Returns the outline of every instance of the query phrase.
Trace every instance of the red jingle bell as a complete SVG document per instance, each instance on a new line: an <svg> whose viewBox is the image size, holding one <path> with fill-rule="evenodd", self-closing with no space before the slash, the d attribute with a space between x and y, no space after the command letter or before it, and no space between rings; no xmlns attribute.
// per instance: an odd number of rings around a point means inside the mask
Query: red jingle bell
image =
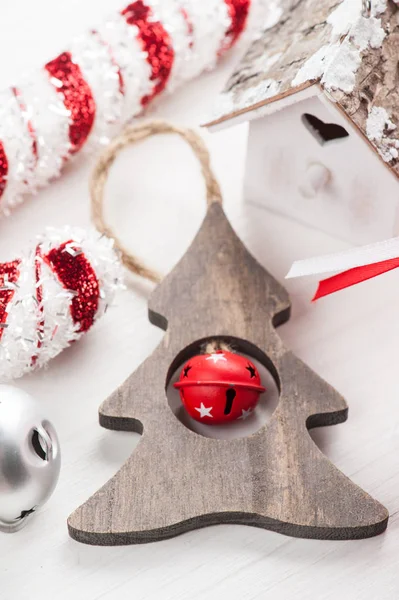
<svg viewBox="0 0 399 600"><path fill-rule="evenodd" d="M252 412L258 402L260 393L264 392L265 388L261 384L261 380L255 365L245 357L228 351L218 351L213 353L194 356L184 366L180 375L179 381L174 384L175 388L179 389L182 402L189 415L197 421L209 424L220 424L238 419L246 419Z"/></svg>

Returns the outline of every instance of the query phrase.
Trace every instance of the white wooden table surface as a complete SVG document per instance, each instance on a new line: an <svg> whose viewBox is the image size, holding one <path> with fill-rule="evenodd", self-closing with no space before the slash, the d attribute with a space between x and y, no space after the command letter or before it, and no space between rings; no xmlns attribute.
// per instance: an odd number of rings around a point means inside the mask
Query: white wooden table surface
<svg viewBox="0 0 399 600"><path fill-rule="evenodd" d="M391 516L387 532L373 540L336 542L293 539L266 531L242 526L216 526L156 544L121 547L92 547L79 544L67 537L66 520L68 514L117 471L134 447L139 436L102 430L97 423L98 404L153 350L163 334L146 321L146 302L152 286L134 280L97 327L45 369L19 381L17 385L39 397L60 434L63 462L59 485L46 507L17 535L0 535L0 600L37 600L50 597L59 600L156 600L228 599L235 600L303 598L354 600L393 600L398 598L399 423L399 275L396 271L311 305L314 282L289 280L286 285L293 299L293 319L279 330L284 342L348 399L350 419L343 425L312 431L312 438L341 470L390 509ZM202 185L194 159L181 142L172 139L152 141L123 155L112 172L108 188L109 219L132 248L165 274L182 255L198 228L205 210ZM243 202L241 194L246 127L241 127L206 136L225 196L226 210L235 228L257 259L282 281L293 259L345 248L345 243ZM18 0L3 7L0 23L1 84L5 84L23 69L44 61L67 43L68 39L121 3L117 0L71 0L64 2ZM47 225L89 225L88 177L93 160L79 160L63 177L0 224L0 261L12 259ZM232 56L215 72L159 103L153 113L183 124L197 125L235 62Z"/></svg>

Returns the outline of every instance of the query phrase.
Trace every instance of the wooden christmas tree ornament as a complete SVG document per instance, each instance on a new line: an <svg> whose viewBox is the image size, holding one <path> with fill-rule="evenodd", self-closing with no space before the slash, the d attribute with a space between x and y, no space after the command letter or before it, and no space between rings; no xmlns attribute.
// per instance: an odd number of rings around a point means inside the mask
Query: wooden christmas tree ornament
<svg viewBox="0 0 399 600"><path fill-rule="evenodd" d="M338 392L317 375L282 344L274 328L289 319L290 303L287 292L249 253L232 229L223 211L219 188L210 170L206 149L195 134L159 122L128 130L123 139L117 139L100 161L93 182L94 218L99 229L112 233L103 223L100 198L107 172L119 149L128 143L158 133L176 132L189 142L200 159L207 184L208 212L191 246L180 262L155 290L149 302L149 320L167 332L158 348L100 407L100 425L110 429L135 431L143 434L137 448L115 476L68 518L69 535L81 542L98 545L130 544L161 540L198 528L221 523L247 524L298 537L328 539L353 539L373 536L385 531L388 519L387 510L344 475L326 458L308 434L309 428L340 423L347 419L347 404ZM171 411L165 391L173 373L199 352L204 341L225 340L267 366L277 382L280 392L279 403L270 420L255 433L238 439L223 440L204 437L185 427ZM137 271L144 267L126 254L124 260Z"/></svg>

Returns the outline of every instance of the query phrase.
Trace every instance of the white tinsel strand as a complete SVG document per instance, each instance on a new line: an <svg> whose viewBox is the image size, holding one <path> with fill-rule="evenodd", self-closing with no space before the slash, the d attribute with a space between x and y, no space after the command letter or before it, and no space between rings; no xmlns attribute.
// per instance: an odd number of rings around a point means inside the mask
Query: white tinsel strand
<svg viewBox="0 0 399 600"><path fill-rule="evenodd" d="M18 102L18 97L14 89L10 88L0 92L0 109L1 137L6 155L10 156L6 189L6 193L8 200L2 206L2 210L6 213L8 208L12 206L13 200L19 198L30 191L34 191L34 172L36 160L33 149L33 142L28 127L28 121Z"/></svg>
<svg viewBox="0 0 399 600"><path fill-rule="evenodd" d="M34 130L37 141L37 152L38 156L30 191L35 192L38 188L46 186L51 180L59 176L64 163L64 159L68 154L70 146L68 135L69 112L67 111L59 94L51 83L47 74L42 70L24 79L18 87L27 108L27 117L34 126ZM9 186L8 180L4 195L0 199L0 210L11 208L22 200L21 195L12 193ZM21 160L20 169L24 172L29 170ZM16 158L9 154L9 164L11 165ZM0 139L2 139L2 126L3 121L0 121Z"/></svg>
<svg viewBox="0 0 399 600"><path fill-rule="evenodd" d="M79 322L74 322L70 306L77 292L65 288L56 269L43 259L51 250L61 248L66 242L73 241L63 249L73 257L83 254L93 270L99 285L98 305L93 318L93 322L103 315L112 301L116 290L122 286L122 276L120 263L113 247L113 242L95 232L89 234L79 229L66 227L60 230L47 229L44 235L39 237L33 249L25 256L21 258L18 267L19 274L15 282L8 281L7 275L3 277L3 284L0 293L10 289L15 293L6 306L0 295L0 307L7 308L2 327L3 332L0 342L0 382L17 378L37 367L42 366L83 335ZM40 276L38 281L37 261L39 260ZM38 259L37 248L40 248L40 255ZM36 292L40 286L40 295Z"/></svg>
<svg viewBox="0 0 399 600"><path fill-rule="evenodd" d="M71 46L72 60L79 65L85 80L91 89L96 91L95 95L96 109L96 118L90 136L91 145L101 143L107 144L112 134L112 126L121 118L124 100L123 95L120 90L120 85L117 67L110 51L110 47L97 31L92 31L75 39Z"/></svg>
<svg viewBox="0 0 399 600"><path fill-rule="evenodd" d="M140 113L149 101L164 90L170 91L205 70L213 68L218 58L240 35L251 24L261 29L269 10L269 0L139 0L124 7L101 25L76 39L70 46L67 53L72 67L78 69L78 74L64 71L64 80L49 72L48 64L12 88L0 94L0 213L5 214L28 193L32 193L58 176L66 160L85 147L90 150L96 145L107 142L129 120ZM95 106L89 118L85 112L90 101ZM159 48L160 56L151 56L154 48ZM73 91L65 88L75 82ZM239 18L248 10L247 19ZM169 65L162 65L162 60L169 60ZM158 45L164 38L164 46ZM79 127L83 133L79 139ZM60 59L60 54L51 64Z"/></svg>

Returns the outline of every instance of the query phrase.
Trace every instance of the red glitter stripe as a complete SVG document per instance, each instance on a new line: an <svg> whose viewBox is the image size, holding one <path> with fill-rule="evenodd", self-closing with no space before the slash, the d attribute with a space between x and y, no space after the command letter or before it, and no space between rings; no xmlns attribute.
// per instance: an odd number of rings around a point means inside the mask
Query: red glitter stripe
<svg viewBox="0 0 399 600"><path fill-rule="evenodd" d="M193 23L186 9L181 7L180 11L185 21L187 29L187 32L190 38L189 47L191 49L192 49L194 44L193 39L193 34L194 30Z"/></svg>
<svg viewBox="0 0 399 600"><path fill-rule="evenodd" d="M80 325L79 332L85 332L91 327L94 321L98 308L100 292L100 285L95 272L91 264L83 252L73 255L68 250L72 248L77 248L72 239L53 249L43 257L65 289L72 291L75 295L71 302L70 311L74 323Z"/></svg>
<svg viewBox="0 0 399 600"><path fill-rule="evenodd" d="M17 87L12 87L11 89L18 103L20 110L22 114L26 120L27 126L28 131L32 141L32 153L35 159L35 164L37 164L38 158L38 150L37 137L36 132L32 123L30 119L26 119L27 111L26 105L23 99L21 91Z"/></svg>
<svg viewBox="0 0 399 600"><path fill-rule="evenodd" d="M17 283L20 273L19 269L20 259L6 263L0 264L0 287L5 287L7 283ZM0 291L0 323L5 325L7 320L8 315L7 308L15 293L14 289L6 289ZM0 327L0 341L4 331L4 327Z"/></svg>
<svg viewBox="0 0 399 600"><path fill-rule="evenodd" d="M223 52L231 48L235 43L243 31L245 27L249 11L251 0L225 0L231 20L230 26L225 35L226 39L224 46L223 44L222 52Z"/></svg>
<svg viewBox="0 0 399 600"><path fill-rule="evenodd" d="M120 68L115 58L111 47L100 35L97 30L92 30L92 34L96 36L102 45L107 48L112 63L116 70L119 82L119 91L123 96L125 93L125 85L123 76Z"/></svg>
<svg viewBox="0 0 399 600"><path fill-rule="evenodd" d="M2 143L0 140L0 199L3 194L5 190L7 182L8 168L8 160Z"/></svg>
<svg viewBox="0 0 399 600"><path fill-rule="evenodd" d="M129 25L135 25L139 31L137 37L147 55L147 61L151 68L151 73L150 80L155 82L152 92L141 99L141 104L145 106L157 95L165 88L168 79L170 75L174 59L174 50L173 50L170 37L161 22L152 20L152 10L141 0L137 0L126 7L121 13L125 18Z"/></svg>
<svg viewBox="0 0 399 600"><path fill-rule="evenodd" d="M70 153L75 153L80 150L86 141L92 128L95 119L96 107L92 92L89 86L83 76L80 67L72 61L72 55L68 52L64 52L44 66L49 74L54 79L53 83L58 93L62 94L65 107L70 111L69 137L72 148Z"/></svg>
<svg viewBox="0 0 399 600"><path fill-rule="evenodd" d="M42 345L42 341L41 337L44 333L44 324L45 326L43 303L43 289L41 284L39 283L41 279L41 268L42 260L41 249L40 245L37 245L35 255L35 269L36 291L36 297L38 304L39 310L41 317L38 322L37 327L38 338L37 343L37 349L39 350ZM36 364L38 356L34 355L32 358L32 367Z"/></svg>

